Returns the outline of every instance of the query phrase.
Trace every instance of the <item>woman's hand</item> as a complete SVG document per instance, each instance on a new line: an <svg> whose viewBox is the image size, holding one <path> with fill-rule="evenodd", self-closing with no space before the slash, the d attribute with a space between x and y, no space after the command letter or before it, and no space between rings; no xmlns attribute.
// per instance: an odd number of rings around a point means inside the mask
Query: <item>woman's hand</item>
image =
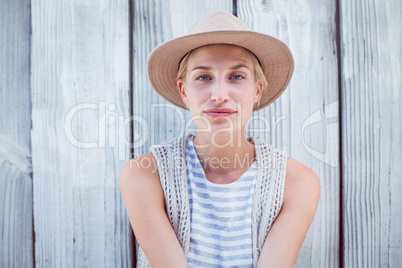
<svg viewBox="0 0 402 268"><path fill-rule="evenodd" d="M281 211L272 226L266 238L258 263L258 267L293 267L295 263L300 250L306 235L314 217L318 204L320 192L320 183L316 175L308 168L297 161L292 159L288 159L284 195L284 199Z"/></svg>
<svg viewBox="0 0 402 268"><path fill-rule="evenodd" d="M120 187L123 198L132 227L137 240L148 260L153 268L164 267L162 268L170 267L174 268L181 267L188 267L185 255L178 241L171 225L165 211L165 201L163 191L160 182L156 162L152 154L148 153L135 159L130 160L123 168L120 175Z"/></svg>

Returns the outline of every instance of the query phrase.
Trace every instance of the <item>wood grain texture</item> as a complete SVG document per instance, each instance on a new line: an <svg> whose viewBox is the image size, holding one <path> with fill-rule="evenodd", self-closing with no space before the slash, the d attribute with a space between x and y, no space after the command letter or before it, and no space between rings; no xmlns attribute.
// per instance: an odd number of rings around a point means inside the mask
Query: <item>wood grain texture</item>
<svg viewBox="0 0 402 268"><path fill-rule="evenodd" d="M237 0L237 14L251 29L274 36L286 43L291 49L295 62L295 71L289 87L281 97L268 107L254 113L249 130L249 135L259 137L276 147L285 151L289 156L303 163L317 174L321 183L321 195L318 209L297 260L295 267L339 267L339 178L340 174L339 163L338 85L335 12L335 0L289 1L271 0L267 1L253 0Z"/></svg>
<svg viewBox="0 0 402 268"><path fill-rule="evenodd" d="M146 69L147 58L153 48L165 41L185 34L188 28L200 17L212 11L221 10L232 12L232 0L226 0L219 1L209 0L200 1L170 0L166 1L162 0L149 1L145 0L136 0L134 8L133 59L133 125L133 155L130 157L136 157L148 152L151 145L163 143L185 133L195 133L188 129L194 129L194 125L190 121L190 116L188 112L169 103L157 94L152 88L149 82Z"/></svg>
<svg viewBox="0 0 402 268"><path fill-rule="evenodd" d="M0 267L33 267L33 241L32 208L32 180L30 127L31 121L30 74L30 29L31 25L30 18L30 1L21 1L2 1L0 11L0 57L1 61L0 68L0 136Z"/></svg>
<svg viewBox="0 0 402 268"><path fill-rule="evenodd" d="M133 128L134 138L134 157L148 152L150 144L157 144L166 142L186 132L187 134L186 126L190 117L188 112L182 109L176 107L166 101L153 90L148 80L146 70L146 64L149 53L159 44L178 36L184 35L189 27L200 17L212 11L219 10L225 10L232 13L232 0L216 1L211 0L203 1L193 1L179 0L161 1L163 0L151 1L139 0L135 1L134 30L134 55L133 62L134 92L133 97L134 117L139 120L134 120Z"/></svg>
<svg viewBox="0 0 402 268"><path fill-rule="evenodd" d="M342 81L342 123L343 151L342 158L344 170L343 175L344 185L342 193L344 217L343 221L344 235L344 267L400 267L402 260L402 198L401 194L402 188L401 174L402 170L401 115L401 41L402 9L400 1L349 1L341 0L341 11Z"/></svg>
<svg viewBox="0 0 402 268"><path fill-rule="evenodd" d="M146 59L153 48L164 41L183 34L191 24L201 16L213 10L232 10L232 0L218 1L194 1L176 0L134 1L133 74L129 74L129 14L128 1L35 1L3 1L0 11L0 114L0 267L56 267L60 266L127 267L133 266L131 231L117 183L119 172L129 158L130 122L134 136L134 156L148 152L149 145L168 141L184 132L190 114L170 106L151 89L146 74ZM319 208L296 263L296 267L360 267L398 267L402 261L402 221L401 174L402 170L401 111L401 6L397 0L350 1L340 0L342 80L342 143L343 189L339 187L338 87L335 12L336 0L250 0L237 0L237 13L252 29L278 37L290 46L295 58L296 68L290 87L275 103L254 115L248 134L262 138L311 168L320 178L322 189ZM339 220L340 208L343 212L344 245L339 244ZM133 100L129 98L129 75L134 81ZM129 101L134 107L133 116L130 120ZM35 232L35 257L33 247L33 217ZM344 260L339 260L339 250L344 251ZM343 207L339 208L340 192L342 196Z"/></svg>
<svg viewBox="0 0 402 268"><path fill-rule="evenodd" d="M129 225L118 185L118 176L129 154L124 137L129 116L129 14L128 1L50 1L34 0L32 4L32 135L32 146L34 191L35 261L36 267L133 267Z"/></svg>

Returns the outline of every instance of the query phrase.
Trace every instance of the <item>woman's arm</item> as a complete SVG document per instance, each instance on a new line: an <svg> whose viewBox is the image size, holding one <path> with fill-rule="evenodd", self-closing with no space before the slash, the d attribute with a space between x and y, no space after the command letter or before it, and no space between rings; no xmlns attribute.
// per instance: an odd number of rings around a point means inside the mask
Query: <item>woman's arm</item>
<svg viewBox="0 0 402 268"><path fill-rule="evenodd" d="M258 267L293 267L303 243L305 237L312 222L317 208L320 192L320 184L316 175L309 169L297 161L292 159L288 159L283 203L282 208L277 218L274 222L267 236L261 253L259 258Z"/></svg>
<svg viewBox="0 0 402 268"><path fill-rule="evenodd" d="M165 203L163 191L159 180L159 176L155 160L152 154L148 153L135 159L130 160L123 168L120 175L120 188L130 221L136 238L152 267L188 267L185 255L175 235L165 211Z"/></svg>

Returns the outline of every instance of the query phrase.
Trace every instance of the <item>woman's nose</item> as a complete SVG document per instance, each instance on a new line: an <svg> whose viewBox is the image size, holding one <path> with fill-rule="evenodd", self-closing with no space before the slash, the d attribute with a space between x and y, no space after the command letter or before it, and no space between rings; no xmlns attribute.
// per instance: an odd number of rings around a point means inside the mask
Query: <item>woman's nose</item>
<svg viewBox="0 0 402 268"><path fill-rule="evenodd" d="M229 99L229 89L227 84L223 81L217 81L213 86L213 88L211 94L211 100L220 104L220 103L224 103L228 101Z"/></svg>

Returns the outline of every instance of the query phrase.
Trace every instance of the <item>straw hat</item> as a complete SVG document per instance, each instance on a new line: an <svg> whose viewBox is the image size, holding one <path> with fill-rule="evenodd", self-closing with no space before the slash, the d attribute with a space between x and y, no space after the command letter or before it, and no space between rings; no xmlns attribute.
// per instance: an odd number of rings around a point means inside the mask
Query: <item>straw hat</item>
<svg viewBox="0 0 402 268"><path fill-rule="evenodd" d="M229 44L239 46L247 49L253 53L259 60L269 85L264 89L259 103L254 106L254 110L258 110L267 106L280 96L289 83L294 69L294 63L292 55L288 47L281 41L271 36L264 34L252 31L239 19L228 12L219 11L210 13L201 18L190 28L185 36L179 37L161 44L152 51L148 59L148 64L147 69L150 82L155 91L168 101L184 109L187 109L181 98L176 83L176 77L180 61L189 51L206 45L217 44Z"/></svg>

